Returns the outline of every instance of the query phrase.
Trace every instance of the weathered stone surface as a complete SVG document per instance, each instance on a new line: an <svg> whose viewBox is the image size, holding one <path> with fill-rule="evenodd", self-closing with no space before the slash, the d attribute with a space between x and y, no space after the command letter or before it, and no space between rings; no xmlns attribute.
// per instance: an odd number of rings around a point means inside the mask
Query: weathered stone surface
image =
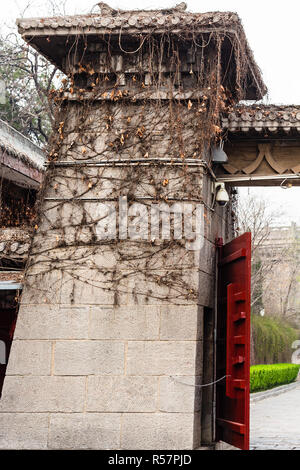
<svg viewBox="0 0 300 470"><path fill-rule="evenodd" d="M158 413L152 414L132 413L123 415L122 427L121 446L122 449L171 449L193 449L193 442L194 414L172 413Z"/></svg>
<svg viewBox="0 0 300 470"><path fill-rule="evenodd" d="M115 252L113 247L107 247L96 247L98 248L93 255L92 258L93 265L100 269L108 268L109 269L114 269L118 262L118 259Z"/></svg>
<svg viewBox="0 0 300 470"><path fill-rule="evenodd" d="M34 305L25 305L21 304L14 337L16 339L84 339L88 337L88 330L89 308L84 306L78 308L61 305L42 305L38 304Z"/></svg>
<svg viewBox="0 0 300 470"><path fill-rule="evenodd" d="M171 305L167 306L161 306L160 337L161 340L194 340L201 339L202 334L203 312L202 307L194 306L184 306Z"/></svg>
<svg viewBox="0 0 300 470"><path fill-rule="evenodd" d="M162 342L156 341L137 341L128 343L127 360L127 375L193 375L195 371L196 345L196 341L166 341Z"/></svg>
<svg viewBox="0 0 300 470"><path fill-rule="evenodd" d="M152 278L151 279L138 271L136 275L131 276L128 282L128 305L168 305L172 304L189 305L196 305L197 301L193 298L186 298L186 290L181 282L181 280L185 281L192 288L196 289L198 285L198 272L194 270L190 270L185 274L183 269L183 273L173 266L173 268L162 270L152 271L152 275L154 274L158 277L166 277L166 281L159 284L157 281ZM179 277L179 289L174 283L173 276Z"/></svg>
<svg viewBox="0 0 300 470"><path fill-rule="evenodd" d="M137 273L136 275L132 275L129 280L128 285L128 305L158 305L166 303L170 303L166 299L170 297L170 287L165 285L159 285L151 279L141 273ZM159 275L164 273L158 271L157 274Z"/></svg>
<svg viewBox="0 0 300 470"><path fill-rule="evenodd" d="M5 450L16 450L31 449L33 450L38 449L43 450L47 448L49 414L17 413L0 413L0 449Z"/></svg>
<svg viewBox="0 0 300 470"><path fill-rule="evenodd" d="M112 287L112 273L109 272L105 275L96 269L78 269L74 269L72 276L71 274L71 270L63 273L61 293L61 303L80 305L107 305L114 306L116 302L116 295L115 288ZM125 278L118 286L119 290L118 295L118 304L123 305L127 303L127 281Z"/></svg>
<svg viewBox="0 0 300 470"><path fill-rule="evenodd" d="M50 341L39 341L15 340L12 345L6 375L50 375L51 369L51 351L52 345Z"/></svg>
<svg viewBox="0 0 300 470"><path fill-rule="evenodd" d="M177 376L173 378L167 377L159 377L159 411L164 412L175 412L182 413L186 412L191 413L201 410L201 399L200 387L196 387L200 382L200 377Z"/></svg>
<svg viewBox="0 0 300 470"><path fill-rule="evenodd" d="M214 334L215 321L214 314L215 313L213 309L205 308L203 318L203 334L204 338L203 343L203 360L201 361L202 365L202 380L203 384L211 384L214 380L214 359L215 355ZM213 407L214 397L214 387L210 386L206 386L201 389L201 441L203 445L205 443L210 444L214 438L214 411Z"/></svg>
<svg viewBox="0 0 300 470"><path fill-rule="evenodd" d="M214 293L214 281L213 276L201 271L199 271L198 276L198 294L199 304L202 306L213 307Z"/></svg>
<svg viewBox="0 0 300 470"><path fill-rule="evenodd" d="M41 231L45 231L51 228L60 226L58 224L60 208L58 204L57 204L53 201L44 201L43 205L44 217L42 217L40 222L39 229L34 240L34 247L36 241L40 240L40 235Z"/></svg>
<svg viewBox="0 0 300 470"><path fill-rule="evenodd" d="M158 378L154 377L101 377L93 376L88 378L87 411L128 412L152 412L156 410L156 402L158 387Z"/></svg>
<svg viewBox="0 0 300 470"><path fill-rule="evenodd" d="M26 376L22 377L8 376L5 378L0 407L0 412L29 412L33 413L40 412L78 412L83 411L85 392L85 378L81 377L64 377L42 376L38 377Z"/></svg>
<svg viewBox="0 0 300 470"><path fill-rule="evenodd" d="M34 271L35 267L32 268L32 274L30 268L27 274L26 285L22 294L22 298L21 299L22 305L30 304L56 304L60 302L61 287L62 279L61 270L53 270L50 272L35 273ZM47 266L45 268L47 271Z"/></svg>
<svg viewBox="0 0 300 470"><path fill-rule="evenodd" d="M119 186L122 190L122 196L128 195L128 185L124 184L124 180L128 177L128 168L112 167L92 167L84 168L79 167L64 169L64 175L62 175L61 168L57 170L47 190L47 197L62 198L67 198L71 199L77 197L96 199L101 191L101 198L111 199L120 197ZM182 168L166 166L157 167L154 175L155 181L162 181L167 177L169 181L167 188L162 188L168 195L170 199L175 198L179 200L186 197L186 191L182 186ZM155 186L150 181L148 169L140 167L138 172L142 175L135 188L135 196L140 198L152 196L155 200ZM198 168L189 168L189 195L192 201L196 195L200 196L203 177ZM70 206L63 209L67 216L71 216ZM90 161L98 155L92 155L91 149L89 153ZM95 208L87 215L92 216L96 213ZM89 188L88 184L89 182L94 183ZM85 178L83 178L83 171ZM170 205L172 209L172 202Z"/></svg>
<svg viewBox="0 0 300 470"><path fill-rule="evenodd" d="M103 413L91 413L65 414L52 414L50 419L49 449L61 449L65 450L82 449L118 449L120 446L120 415L113 413L101 414Z"/></svg>
<svg viewBox="0 0 300 470"><path fill-rule="evenodd" d="M214 216L211 216L211 220L210 229L208 232L208 238L212 244L214 244L216 239L217 238L221 237L225 240L224 241L228 240L228 235L227 237L225 232L226 224L226 212L221 208L217 205L215 209L215 211Z"/></svg>
<svg viewBox="0 0 300 470"><path fill-rule="evenodd" d="M198 258L198 267L200 267L202 271L207 273L210 274L214 272L215 255L216 251L215 244L215 240L214 238L213 243L206 238L205 239ZM206 230L207 234L211 230L209 226Z"/></svg>
<svg viewBox="0 0 300 470"><path fill-rule="evenodd" d="M124 373L124 346L123 342L104 341L88 340L90 341L59 341L56 343L54 357L54 373L57 375L88 375L93 374L104 375L106 374L119 375Z"/></svg>
<svg viewBox="0 0 300 470"><path fill-rule="evenodd" d="M159 307L155 306L145 306L142 308L133 305L115 308L101 307L91 307L90 316L90 320L89 337L95 339L127 339L129 340L158 339L159 331Z"/></svg>

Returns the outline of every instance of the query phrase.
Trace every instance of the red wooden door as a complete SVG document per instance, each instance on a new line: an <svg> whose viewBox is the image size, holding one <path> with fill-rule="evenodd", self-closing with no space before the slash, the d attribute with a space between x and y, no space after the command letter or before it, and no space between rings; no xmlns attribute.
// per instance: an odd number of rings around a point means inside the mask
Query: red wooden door
<svg viewBox="0 0 300 470"><path fill-rule="evenodd" d="M217 379L226 376L224 380L219 381L216 386L216 438L244 450L249 450L249 414L250 380L250 313L251 291L251 233L246 233L225 245L219 242L218 275L218 301L217 324Z"/></svg>
<svg viewBox="0 0 300 470"><path fill-rule="evenodd" d="M3 385L10 351L13 338L17 315L18 310L18 306L12 304L16 302L9 302L8 300L6 307L3 307L3 303L5 304L5 300L1 305L1 294L0 297L0 341L4 342L5 346L6 352L5 364L0 364L0 397L1 399L2 389ZM16 295L15 290L13 295ZM11 305L8 304L11 303Z"/></svg>

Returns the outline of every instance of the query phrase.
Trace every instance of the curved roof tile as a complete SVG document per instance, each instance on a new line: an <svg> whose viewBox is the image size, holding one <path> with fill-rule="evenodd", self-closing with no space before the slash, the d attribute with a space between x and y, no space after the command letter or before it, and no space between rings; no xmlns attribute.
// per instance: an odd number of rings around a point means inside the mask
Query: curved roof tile
<svg viewBox="0 0 300 470"><path fill-rule="evenodd" d="M243 132L248 132L252 130L259 132L265 131L276 132L281 130L285 132L295 131L300 133L300 106L292 105L288 106L278 105L257 105L253 106L236 106L228 116L223 116L222 121L222 125L223 129L234 133Z"/></svg>

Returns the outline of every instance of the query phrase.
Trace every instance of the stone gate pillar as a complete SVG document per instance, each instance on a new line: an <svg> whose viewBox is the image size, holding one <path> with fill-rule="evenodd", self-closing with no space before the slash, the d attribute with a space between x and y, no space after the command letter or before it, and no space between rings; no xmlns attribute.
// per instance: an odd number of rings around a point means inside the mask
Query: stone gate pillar
<svg viewBox="0 0 300 470"><path fill-rule="evenodd" d="M121 12L106 8L101 15L25 20L19 21L19 29L25 39L66 73L69 80L54 99L60 108L50 150L47 177L40 198L39 218L31 250L19 315L0 406L0 448L53 449L193 449L201 446L201 417L205 416L205 427L212 427L213 393L201 413L202 363L206 363L205 381L213 380L213 361L203 361L203 308L213 310L214 268L214 238L221 235L231 237L228 223L230 211L213 207L209 145L220 131L218 124L220 107L226 108L229 94L221 83L223 50L229 47L223 33L207 32L215 16L185 13L180 6L172 10L149 12ZM217 24L231 23L226 14Z"/></svg>

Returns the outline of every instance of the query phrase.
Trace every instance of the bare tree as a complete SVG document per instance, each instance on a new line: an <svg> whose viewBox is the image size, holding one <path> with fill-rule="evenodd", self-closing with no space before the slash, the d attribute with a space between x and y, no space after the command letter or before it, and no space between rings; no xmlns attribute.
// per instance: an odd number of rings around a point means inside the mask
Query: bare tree
<svg viewBox="0 0 300 470"><path fill-rule="evenodd" d="M275 266L279 264L286 251L285 247L274 250L272 246L269 242L270 235L272 228L280 214L269 211L265 201L258 197L252 195L239 202L238 211L239 234L250 231L252 235L252 265L251 288L252 292L251 301L251 306L254 313L258 313L263 306L263 298L265 290L268 289L270 282L270 274L274 269Z"/></svg>
<svg viewBox="0 0 300 470"><path fill-rule="evenodd" d="M0 80L4 81L6 90L6 103L0 106L0 118L4 120L37 143L42 146L47 143L52 127L54 116L54 106L53 101L49 99L50 91L60 86L60 81L62 74L42 56L23 41L17 33L15 25L4 25L0 31ZM66 0L49 0L43 3L45 13L49 15L60 15L65 13ZM18 16L22 18L28 10L33 8L32 2L29 1L22 10Z"/></svg>
<svg viewBox="0 0 300 470"><path fill-rule="evenodd" d="M6 38L0 37L0 76L5 83L6 93L6 104L0 108L0 117L24 134L39 144L46 144L52 127L54 111L53 105L49 99L49 93L54 86L53 82L56 73L56 69L48 63L36 52L31 51L22 44L16 36L12 35Z"/></svg>

